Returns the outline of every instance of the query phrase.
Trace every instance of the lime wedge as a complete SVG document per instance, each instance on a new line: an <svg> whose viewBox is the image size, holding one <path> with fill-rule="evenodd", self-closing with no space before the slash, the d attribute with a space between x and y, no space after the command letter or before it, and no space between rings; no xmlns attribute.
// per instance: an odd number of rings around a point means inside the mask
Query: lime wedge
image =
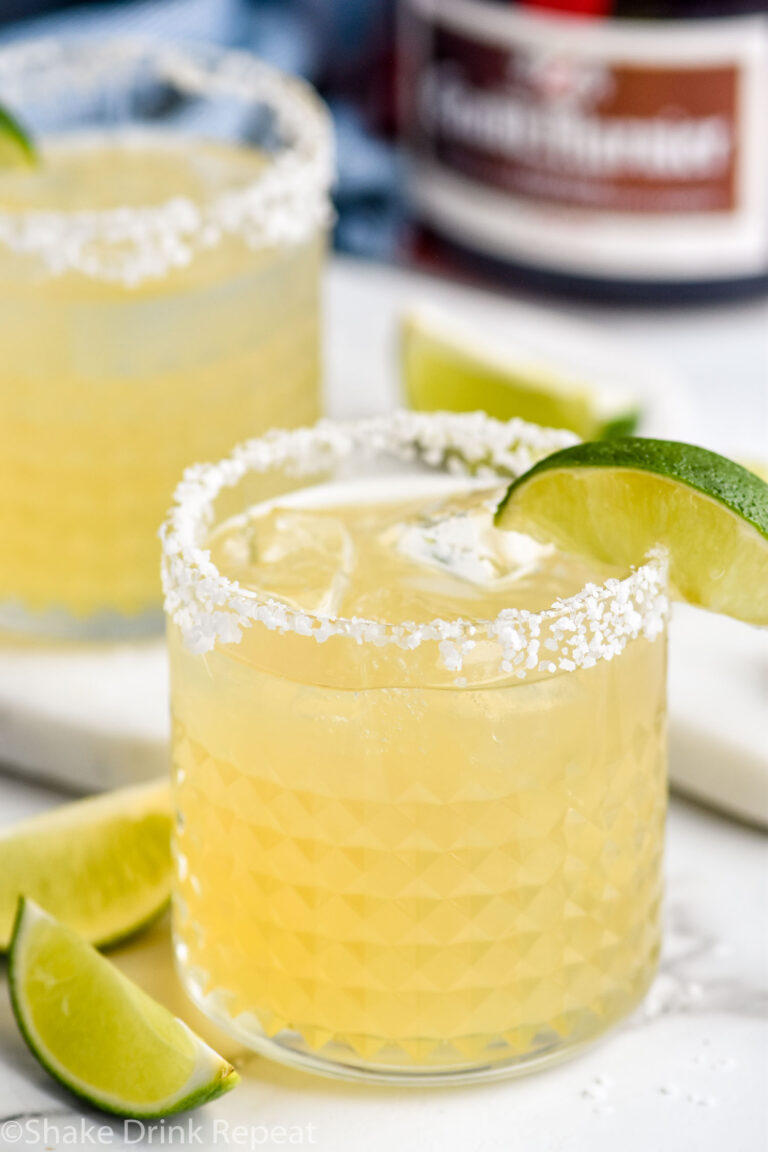
<svg viewBox="0 0 768 1152"><path fill-rule="evenodd" d="M0 105L0 169L26 167L34 166L37 162L37 153L30 136L17 119L5 108Z"/></svg>
<svg viewBox="0 0 768 1152"><path fill-rule="evenodd" d="M640 415L639 399L622 388L587 382L575 375L569 376L526 360L510 343L478 333L462 319L436 309L425 308L411 311L401 318L400 343L404 390L409 407L418 410L472 411L482 409L498 419L520 418L543 426L569 429L585 439L597 439L632 433Z"/></svg>
<svg viewBox="0 0 768 1152"><path fill-rule="evenodd" d="M98 1109L129 1117L158 1117L206 1103L234 1087L240 1078L231 1066L183 1023L139 988L78 935L48 915L30 900L20 899L10 951L9 984L14 1015L31 1052L56 1080Z"/></svg>
<svg viewBox="0 0 768 1152"><path fill-rule="evenodd" d="M684 600L755 624L768 625L768 484L742 466L705 449L681 443L628 437L612 441L577 444L546 457L511 484L497 512L496 523L500 527L528 532L537 539L553 542L563 550L620 565L637 564L657 544L668 550L673 591Z"/></svg>
<svg viewBox="0 0 768 1152"><path fill-rule="evenodd" d="M16 824L0 833L0 950L8 949L18 896L23 893L30 896L92 943L105 946L127 936L152 919L169 900L172 868L170 850L171 812L168 782L162 781L112 792L75 802Z"/></svg>

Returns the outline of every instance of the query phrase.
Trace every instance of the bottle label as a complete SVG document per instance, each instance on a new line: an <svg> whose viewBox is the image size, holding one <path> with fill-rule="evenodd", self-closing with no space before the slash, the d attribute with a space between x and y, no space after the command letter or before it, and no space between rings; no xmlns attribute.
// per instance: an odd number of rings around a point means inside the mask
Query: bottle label
<svg viewBox="0 0 768 1152"><path fill-rule="evenodd" d="M475 0L407 0L402 25L402 122L411 159L414 193L425 214L464 243L559 270L629 279L708 279L758 273L768 268L768 21L760 17L665 22L574 19Z"/></svg>

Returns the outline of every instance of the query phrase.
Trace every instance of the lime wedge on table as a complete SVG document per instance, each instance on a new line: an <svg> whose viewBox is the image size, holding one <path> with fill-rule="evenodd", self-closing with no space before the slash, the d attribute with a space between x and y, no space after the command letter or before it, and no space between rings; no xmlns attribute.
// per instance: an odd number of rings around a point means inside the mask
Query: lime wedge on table
<svg viewBox="0 0 768 1152"><path fill-rule="evenodd" d="M30 901L20 899L10 951L9 980L14 1015L26 1041L36 1058L56 1080L97 1108L120 1115L135 1117L159 1117L210 1101L235 1086L239 1078L233 1068L178 1019L139 988L81 938Z"/></svg>
<svg viewBox="0 0 768 1152"><path fill-rule="evenodd" d="M495 516L498 527L526 531L538 539L553 542L563 550L626 566L639 563L653 546L661 545L668 551L673 592L687 601L755 624L768 625L768 484L742 466L702 448L675 442L625 437L612 441L577 444L543 459L512 483Z"/></svg>
<svg viewBox="0 0 768 1152"><path fill-rule="evenodd" d="M0 105L0 168L28 167L34 165L37 161L37 153L29 135L18 121L7 109Z"/></svg>
<svg viewBox="0 0 768 1152"><path fill-rule="evenodd" d="M45 908L94 944L105 945L127 936L154 917L169 900L172 869L170 851L171 811L168 783L163 781L115 791L72 803L28 819L0 832L0 950L8 949L18 897L23 893L40 902Z"/></svg>
<svg viewBox="0 0 768 1152"><path fill-rule="evenodd" d="M462 319L436 309L416 309L402 317L400 338L403 381L408 404L416 410L484 411L501 420L516 417L545 426L570 429L586 440L632 433L641 414L638 398L625 389L589 381L528 360L512 343L500 339L498 334L482 336Z"/></svg>

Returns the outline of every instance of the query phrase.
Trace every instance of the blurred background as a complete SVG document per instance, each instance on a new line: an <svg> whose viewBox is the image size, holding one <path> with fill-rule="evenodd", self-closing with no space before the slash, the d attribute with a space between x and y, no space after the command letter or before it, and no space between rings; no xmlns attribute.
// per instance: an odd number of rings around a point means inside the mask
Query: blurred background
<svg viewBox="0 0 768 1152"><path fill-rule="evenodd" d="M437 6L425 0L132 0L120 3L70 3L66 0L0 0L0 42L36 35L146 35L197 39L246 48L313 83L331 105L338 138L335 247L342 252L382 260L408 261L513 288L532 287L614 302L619 298L658 304L674 299L723 299L768 286L768 67L763 0L453 0ZM407 166L397 148L399 91L401 140L406 144Z"/></svg>

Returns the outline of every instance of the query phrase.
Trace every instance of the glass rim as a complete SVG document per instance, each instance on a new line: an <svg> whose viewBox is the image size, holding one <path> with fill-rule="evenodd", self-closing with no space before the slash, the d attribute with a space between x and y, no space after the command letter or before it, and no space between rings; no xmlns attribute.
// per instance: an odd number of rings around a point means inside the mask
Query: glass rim
<svg viewBox="0 0 768 1152"><path fill-rule="evenodd" d="M498 651L501 670L521 679L533 672L571 671L620 654L632 638L655 639L664 629L668 609L666 556L657 549L624 578L612 577L599 584L589 582L573 596L556 600L544 610L504 609L493 619L436 619L426 624L406 621L394 623L301 610L224 576L213 562L204 539L215 523L215 501L225 489L234 488L249 475L279 470L298 479L319 473L357 451L482 479L514 479L541 458L578 441L571 432L540 427L518 419L502 422L481 413L422 413L400 410L347 423L321 419L315 426L291 430L274 430L240 445L218 463L198 464L186 469L160 533L162 544L162 574L166 614L179 628L184 645L192 654L205 654L218 644L239 644L244 630L258 623L271 631L288 632L323 643L332 637L346 637L358 645L397 645L406 655L428 641L437 644L441 663L448 672L459 673L471 651L484 642L491 642Z"/></svg>
<svg viewBox="0 0 768 1152"><path fill-rule="evenodd" d="M145 60L180 90L197 96L228 95L271 107L286 141L255 179L236 189L224 189L199 202L181 194L158 204L91 209L0 209L0 246L42 257L52 273L74 268L93 277L130 283L160 276L216 244L224 235L243 234L252 248L302 242L331 221L329 194L334 172L334 144L329 110L307 82L282 72L249 52L198 42L171 42L144 36L123 37L36 38L0 47L0 98L23 117L20 88L34 75L36 84L47 69L71 67L75 60L82 83L108 76L107 64ZM100 246L110 254L108 259L93 250Z"/></svg>

